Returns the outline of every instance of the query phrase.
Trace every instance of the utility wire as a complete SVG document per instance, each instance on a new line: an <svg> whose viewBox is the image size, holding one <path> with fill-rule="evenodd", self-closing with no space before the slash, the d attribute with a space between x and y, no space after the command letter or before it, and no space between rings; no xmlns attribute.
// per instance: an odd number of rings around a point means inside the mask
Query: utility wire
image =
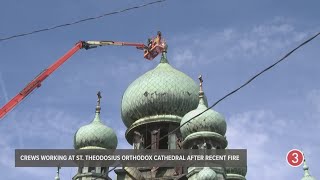
<svg viewBox="0 0 320 180"><path fill-rule="evenodd" d="M234 90L230 92L221 98L212 105L205 110L188 120L184 123L182 124L178 127L168 133L160 138L159 137L159 141L163 139L173 133L178 130L186 124L191 122L190 121L192 120L204 113L215 106L222 101L231 95L235 93L241 89L246 86L259 76L267 71L271 69L284 60L294 52L303 46L311 41L315 38L320 35L320 32L318 32L318 33L311 37L305 41L289 52L280 59L271 65L261 71L252 77L240 86ZM144 148L145 149L149 148L152 145L156 143L157 142L154 142ZM115 166L108 171L108 173L112 171L118 167L116 166ZM119 163L118 165L120 165Z"/></svg>
<svg viewBox="0 0 320 180"><path fill-rule="evenodd" d="M52 27L35 30L30 32L13 35L8 37L0 38L0 42L19 37L26 36L42 32L47 31L48 31L60 28L77 24L82 23L88 21L94 20L102 18L106 16L122 13L133 10L133 9L137 9L155 4L160 3L167 1L168 0L156 0L158 1L154 1L140 5L135 6L127 8L120 10L107 13L95 17L91 17L79 20L69 23L58 25Z"/></svg>

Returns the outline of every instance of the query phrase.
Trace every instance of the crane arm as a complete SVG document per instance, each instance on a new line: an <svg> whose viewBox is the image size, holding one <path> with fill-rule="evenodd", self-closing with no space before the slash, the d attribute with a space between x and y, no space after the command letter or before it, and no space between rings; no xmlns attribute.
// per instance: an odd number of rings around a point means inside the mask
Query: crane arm
<svg viewBox="0 0 320 180"><path fill-rule="evenodd" d="M123 42L107 41L88 41L84 42L84 48L86 49L95 48L99 46L115 45L116 46L133 46L139 49L142 49L146 47L144 44L140 43Z"/></svg>
<svg viewBox="0 0 320 180"><path fill-rule="evenodd" d="M79 42L70 50L45 70L44 70L35 78L21 91L0 109L0 119L1 119L18 104L35 89L40 87L42 82L65 62L74 54L80 49L82 48L83 44L82 42Z"/></svg>
<svg viewBox="0 0 320 180"><path fill-rule="evenodd" d="M76 44L76 45L50 66L44 70L35 78L21 91L0 109L0 119L1 119L10 111L15 107L26 97L33 91L41 86L41 83L56 70L73 55L79 50L83 48L88 49L95 48L99 46L113 45L120 46L133 46L139 49L141 49L145 48L145 45L140 43L117 42L113 41L81 41Z"/></svg>

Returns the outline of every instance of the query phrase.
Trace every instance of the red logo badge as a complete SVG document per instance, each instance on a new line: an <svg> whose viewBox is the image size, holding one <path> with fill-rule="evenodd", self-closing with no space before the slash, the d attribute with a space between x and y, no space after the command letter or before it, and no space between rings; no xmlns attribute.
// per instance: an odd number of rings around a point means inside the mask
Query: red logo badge
<svg viewBox="0 0 320 180"><path fill-rule="evenodd" d="M302 164L304 160L304 156L302 152L300 150L296 149L293 149L288 152L286 157L287 161L288 164L293 167L297 167L301 165Z"/></svg>

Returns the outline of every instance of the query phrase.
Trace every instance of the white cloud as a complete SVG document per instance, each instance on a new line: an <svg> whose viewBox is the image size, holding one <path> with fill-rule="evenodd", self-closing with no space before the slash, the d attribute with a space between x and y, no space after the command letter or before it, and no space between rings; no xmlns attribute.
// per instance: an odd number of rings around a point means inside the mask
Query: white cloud
<svg viewBox="0 0 320 180"><path fill-rule="evenodd" d="M300 174L299 178L304 174L301 167L296 171L287 164L285 158L286 154L292 147L305 150L306 153L310 158L315 156L317 150L313 143L312 139L308 142L303 141L304 137L292 139L291 132L285 130L291 128L296 132L299 128L299 123L298 123L278 117L271 111L267 110L255 110L233 115L229 118L228 123L227 138L229 142L229 149L245 148L248 152L248 168L247 179L257 179L261 180L278 179L292 179L294 174ZM310 130L309 138L312 138L312 131Z"/></svg>
<svg viewBox="0 0 320 180"><path fill-rule="evenodd" d="M110 56L104 56L102 55L99 57L90 58L90 62L87 62L80 64L74 66L73 69L78 69L81 71L73 71L67 74L64 80L65 85L69 86L72 85L72 86L66 88L80 88L93 87L110 86L116 84L125 80L129 74L137 74L138 71L142 72L146 71L152 67L152 63L142 58L144 57L138 58L124 58L124 55L119 55L118 57ZM101 59L107 59L107 61L101 62ZM86 73L81 70L85 69ZM82 59L88 59L83 57Z"/></svg>
<svg viewBox="0 0 320 180"><path fill-rule="evenodd" d="M314 126L320 128L320 89L313 89L315 90L311 90L307 95L307 100L310 106L310 111L308 113L310 119L309 121L313 122Z"/></svg>
<svg viewBox="0 0 320 180"><path fill-rule="evenodd" d="M8 102L9 98L8 99L8 94L6 88L6 86L4 80L2 76L2 74L0 71L0 84L2 91L3 95L5 101ZM1 99L3 98L0 98L0 99ZM1 96L0 96L1 97L3 96Z"/></svg>
<svg viewBox="0 0 320 180"><path fill-rule="evenodd" d="M279 53L285 52L289 47L291 48L301 41L307 36L308 32L299 31L293 23L286 19L278 17L271 21L257 25L245 29L235 28L226 28L222 30L214 31L216 30L200 30L197 32L175 36L175 37L169 40L175 48L168 50L173 52L173 62L179 67L184 65L189 66L195 64L206 64L218 61L233 60L242 61L262 59L268 57L272 54L279 56Z"/></svg>
<svg viewBox="0 0 320 180"><path fill-rule="evenodd" d="M177 50L174 55L173 57L174 61L174 63L175 63L177 67L181 67L181 66L186 64L191 67L195 65L195 61L194 60L195 58L191 50L187 49L185 50Z"/></svg>
<svg viewBox="0 0 320 180"><path fill-rule="evenodd" d="M313 90L309 93L307 99L308 97L308 99L311 103L316 111L320 113L320 89L316 89L318 90Z"/></svg>
<svg viewBox="0 0 320 180"><path fill-rule="evenodd" d="M23 111L18 111L14 113L14 123L12 118L12 114L9 115L0 126L0 132L1 140L0 147L1 151L0 156L0 167L7 169L15 169L12 171L8 171L6 174L7 178L15 178L16 174L23 174L27 173L26 177L29 179L37 178L46 179L50 173L54 178L55 168L14 168L14 154L15 148L72 148L73 134L78 126L77 123L81 124L77 118L71 116L67 113L53 108L40 108L38 109ZM17 140L21 139L22 143L20 144ZM65 123L66 120L69 123Z"/></svg>

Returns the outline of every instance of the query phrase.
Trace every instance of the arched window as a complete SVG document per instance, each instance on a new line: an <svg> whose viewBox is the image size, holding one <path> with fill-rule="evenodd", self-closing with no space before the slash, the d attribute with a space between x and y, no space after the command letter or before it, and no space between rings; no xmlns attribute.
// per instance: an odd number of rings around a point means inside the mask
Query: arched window
<svg viewBox="0 0 320 180"><path fill-rule="evenodd" d="M105 174L106 172L106 167L101 167L101 174Z"/></svg>
<svg viewBox="0 0 320 180"><path fill-rule="evenodd" d="M95 172L95 167L89 167L88 170L88 172Z"/></svg>
<svg viewBox="0 0 320 180"><path fill-rule="evenodd" d="M191 149L199 149L197 145L193 145Z"/></svg>
<svg viewBox="0 0 320 180"><path fill-rule="evenodd" d="M78 169L78 173L82 173L83 171L83 167L79 167Z"/></svg>
<svg viewBox="0 0 320 180"><path fill-rule="evenodd" d="M209 143L206 144L207 149L212 149L212 145Z"/></svg>

